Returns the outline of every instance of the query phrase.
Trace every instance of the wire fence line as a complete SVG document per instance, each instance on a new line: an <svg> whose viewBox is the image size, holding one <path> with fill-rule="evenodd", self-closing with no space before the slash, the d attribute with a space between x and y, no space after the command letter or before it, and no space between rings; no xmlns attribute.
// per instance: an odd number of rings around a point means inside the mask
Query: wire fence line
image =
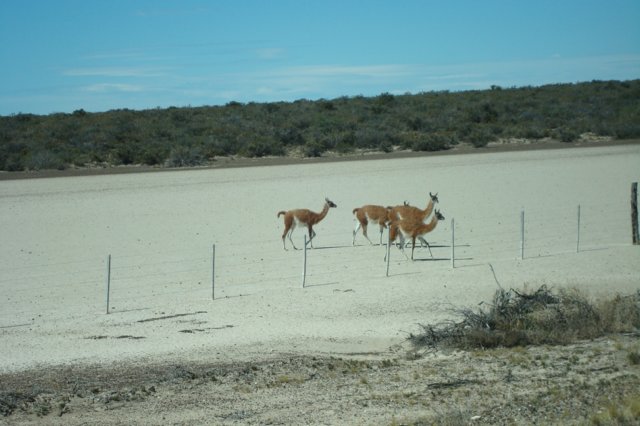
<svg viewBox="0 0 640 426"><path fill-rule="evenodd" d="M387 238L384 234L382 247L362 248L370 245L360 234L356 239L356 245L352 246L352 234L348 231L323 229L315 241L316 249L310 250L304 276L302 269L302 250L283 252L279 238L247 242L237 241L217 248L212 260L211 247L153 250L140 249L111 253L110 278L110 304L113 309L122 310L153 306L164 302L159 299L170 295L173 303L212 299L212 278L217 298L233 297L255 291L258 283L261 290L301 287L303 281L309 286L339 283L342 271L368 278L385 277L384 255ZM66 293L72 290L86 312L103 312L107 270L107 254L101 259L77 259L60 262L41 262L28 265L1 265L0 285L4 299L0 326L14 317L28 312L30 304L44 298L49 300L49 310L82 308L67 305ZM588 204L571 208L534 206L526 209L524 232L525 258L565 253L605 246L631 244L630 236L623 231L629 221L628 209ZM452 230L449 216L433 233L426 236L432 247L434 259L417 242L416 255L421 260L447 260L453 267L452 244L455 244L455 267L482 262L519 258L521 245L520 212L501 212L493 215L461 214L455 217L455 241L451 240ZM401 272L406 258L396 250L391 250L392 274ZM370 239L377 243L378 226L369 228ZM436 262L425 262L424 269L432 267ZM300 229L295 237L302 239L304 230Z"/></svg>

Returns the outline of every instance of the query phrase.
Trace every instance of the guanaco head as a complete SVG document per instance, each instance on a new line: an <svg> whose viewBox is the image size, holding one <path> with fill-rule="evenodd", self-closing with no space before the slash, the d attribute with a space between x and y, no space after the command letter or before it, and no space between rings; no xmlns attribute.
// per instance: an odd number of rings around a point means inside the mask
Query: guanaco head
<svg viewBox="0 0 640 426"><path fill-rule="evenodd" d="M430 191L429 193L430 197L434 204L439 202L438 199L438 193L434 194L433 195Z"/></svg>
<svg viewBox="0 0 640 426"><path fill-rule="evenodd" d="M435 215L438 220L444 220L445 218L441 213L440 211L436 209L435 211Z"/></svg>
<svg viewBox="0 0 640 426"><path fill-rule="evenodd" d="M328 204L330 208L336 208L337 206L337 205L327 198L325 198L326 203Z"/></svg>

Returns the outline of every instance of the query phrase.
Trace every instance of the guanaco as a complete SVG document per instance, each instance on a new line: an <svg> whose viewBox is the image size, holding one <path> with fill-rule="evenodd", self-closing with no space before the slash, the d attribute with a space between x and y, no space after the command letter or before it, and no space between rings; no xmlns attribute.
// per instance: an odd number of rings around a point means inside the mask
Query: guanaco
<svg viewBox="0 0 640 426"><path fill-rule="evenodd" d="M386 228L391 219L391 210L394 208L390 206L385 207L378 205L365 205L361 207L353 209L353 214L356 214L357 223L353 233L352 245L355 245L355 239L358 231L362 229L363 236L373 245L373 243L369 238L367 234L367 227L369 223L376 224L379 226L380 236L380 245L382 245L382 238L384 229ZM409 202L404 200L404 207L409 206Z"/></svg>
<svg viewBox="0 0 640 426"><path fill-rule="evenodd" d="M309 235L309 243L313 249L312 239L317 235L313 229L313 226L325 218L330 208L335 208L338 206L327 198L325 198L325 204L320 214L306 209L297 209L286 211L282 211L278 212L277 217L284 215L284 224L285 228L282 236L283 248L286 250L285 238L287 235L294 249L297 249L291 237L294 229L298 226L307 226Z"/></svg>
<svg viewBox="0 0 640 426"><path fill-rule="evenodd" d="M390 240L394 241L399 235L400 239L400 249L407 259L408 259L404 250L404 242L405 238L410 238L412 242L411 260L414 260L414 251L416 238L422 238L422 236L432 231L436 228L438 222L446 218L436 209L434 215L428 224L421 221L417 221L407 218L390 222ZM424 240L432 257L433 257L429 244Z"/></svg>
<svg viewBox="0 0 640 426"><path fill-rule="evenodd" d="M383 231L386 227L389 220L390 207L386 207L377 205L365 205L361 207L353 209L353 214L355 214L357 221L356 227L353 232L353 236L352 245L355 245L355 240L357 232L361 229L364 237L373 245L373 243L369 238L367 234L367 227L369 223L379 225L380 237L380 245L382 245L382 239Z"/></svg>
<svg viewBox="0 0 640 426"><path fill-rule="evenodd" d="M392 207L390 211L390 220L399 220L409 218L416 221L424 221L432 212L435 204L439 202L438 197L438 193L433 194L429 191L429 199L426 208L423 210L415 206L411 206L406 202L402 205Z"/></svg>
<svg viewBox="0 0 640 426"><path fill-rule="evenodd" d="M433 210L435 204L439 202L438 197L438 193L433 194L429 191L429 199L426 208L423 210L413 206L409 206L407 202L403 205L392 207L389 213L389 221L395 221L404 219L408 219L415 222L424 222L429 216ZM429 247L428 243L422 236L418 236L422 247L426 246Z"/></svg>

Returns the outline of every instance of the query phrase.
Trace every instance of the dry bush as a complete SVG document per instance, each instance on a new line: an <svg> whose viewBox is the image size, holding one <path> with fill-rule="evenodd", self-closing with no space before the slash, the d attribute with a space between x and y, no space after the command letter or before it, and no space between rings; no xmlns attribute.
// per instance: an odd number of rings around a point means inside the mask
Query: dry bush
<svg viewBox="0 0 640 426"><path fill-rule="evenodd" d="M624 296L618 295L611 299L602 301L598 304L598 310L601 315L603 323L608 332L632 332L640 328L640 289L636 294Z"/></svg>
<svg viewBox="0 0 640 426"><path fill-rule="evenodd" d="M496 292L489 309L460 309L455 312L462 320L442 323L434 325L421 325L422 332L416 335L412 334L408 338L415 346L435 349L439 346L451 347L463 349L476 348L508 347L547 344L565 344L580 339L592 339L608 333L631 332L640 328L640 292L629 296L616 296L612 299L594 303L578 290L572 289L553 292L544 285L532 292L522 292L512 289L508 291L501 289Z"/></svg>

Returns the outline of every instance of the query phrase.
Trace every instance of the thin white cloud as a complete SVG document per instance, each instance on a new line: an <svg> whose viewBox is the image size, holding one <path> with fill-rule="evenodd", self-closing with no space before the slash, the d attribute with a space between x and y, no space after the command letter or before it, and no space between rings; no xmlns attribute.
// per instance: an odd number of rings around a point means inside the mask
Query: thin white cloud
<svg viewBox="0 0 640 426"><path fill-rule="evenodd" d="M588 81L595 79L624 79L633 69L640 77L640 55L612 55L596 57L550 57L517 61L461 63L455 64L403 64L371 65L334 65L326 64L265 69L259 72L235 73L224 78L225 84L234 88L234 95L238 100L255 101L292 100L299 98L327 98L360 95L370 96L384 92L395 93L413 93L444 90L483 90L495 85L505 87Z"/></svg>
<svg viewBox="0 0 640 426"><path fill-rule="evenodd" d="M134 12L135 16L146 18L163 17L187 16L190 15L200 15L211 12L206 7L198 6L200 7L178 8L164 8L144 9L140 9Z"/></svg>
<svg viewBox="0 0 640 426"><path fill-rule="evenodd" d="M473 73L463 74L447 73L441 74L436 72L435 74L426 73L424 78L427 80L431 80L435 81L444 80L449 81L454 80L459 81L461 80L466 81L478 78L483 76L481 74Z"/></svg>
<svg viewBox="0 0 640 426"><path fill-rule="evenodd" d="M292 97L331 97L366 92L373 86L385 88L378 92L390 90L400 82L410 78L414 71L411 66L394 64L388 65L354 66L332 65L299 66L273 69L241 74L235 74L232 78L243 98L250 99L254 97L260 99L292 99Z"/></svg>
<svg viewBox="0 0 640 426"><path fill-rule="evenodd" d="M81 89L88 92L99 92L103 93L108 92L141 92L145 90L145 87L138 85L127 84L111 83L97 83L87 86L85 86Z"/></svg>
<svg viewBox="0 0 640 426"><path fill-rule="evenodd" d="M107 59L110 60L117 59L115 60L123 59L127 60L136 59L143 59L146 57L145 53L140 49L120 49L120 50L97 52L92 53L88 54L82 56L81 59L86 60L103 60Z"/></svg>
<svg viewBox="0 0 640 426"><path fill-rule="evenodd" d="M157 69L141 68L117 67L97 67L95 68L83 68L67 69L62 72L64 76L81 77L159 77L167 74Z"/></svg>
<svg viewBox="0 0 640 426"><path fill-rule="evenodd" d="M65 90L48 91L57 110L68 104L72 110L81 107L89 110L105 110L121 107L148 108L164 105L208 105L223 104L229 101L256 102L291 101L298 99L314 99L361 95L372 96L385 92L398 94L448 90L454 91L487 89L492 86L511 87L608 79L623 80L635 76L640 79L640 54L592 57L578 57L554 56L516 61L443 64L416 63L410 64L376 64L370 65L330 64L283 66L279 59L274 67L266 60L256 63L260 70L245 68L246 63L234 64L233 71L216 62L212 68L210 63L174 66L168 65L140 66L130 64L79 67L67 69L62 73L73 81L65 85ZM19 110L32 110L34 102L25 95L23 99L1 99L0 107L8 111ZM279 54L274 52L263 52L266 56Z"/></svg>
<svg viewBox="0 0 640 426"><path fill-rule="evenodd" d="M258 58L266 60L272 60L281 58L285 56L286 51L282 48L263 48L256 51Z"/></svg>
<svg viewBox="0 0 640 426"><path fill-rule="evenodd" d="M391 64L389 65L352 66L330 65L304 66L286 68L288 69L275 70L271 73L274 75L291 76L320 77L345 76L357 76L380 77L400 76L410 74L412 66Z"/></svg>

